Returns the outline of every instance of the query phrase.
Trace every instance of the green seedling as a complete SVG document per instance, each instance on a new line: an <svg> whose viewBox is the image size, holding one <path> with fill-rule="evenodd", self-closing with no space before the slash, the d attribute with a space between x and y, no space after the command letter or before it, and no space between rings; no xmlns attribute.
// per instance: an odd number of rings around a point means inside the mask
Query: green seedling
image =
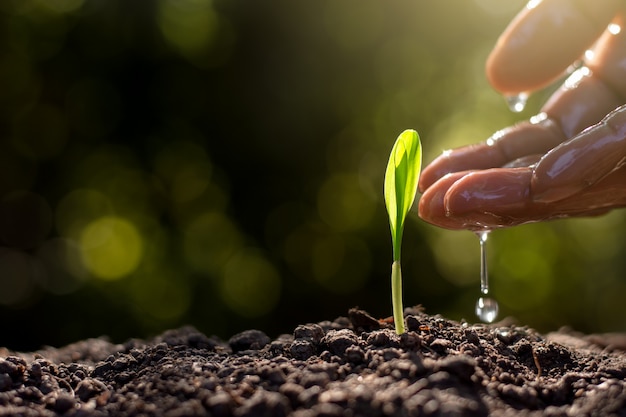
<svg viewBox="0 0 626 417"><path fill-rule="evenodd" d="M421 145L418 133L414 130L405 130L398 137L392 149L385 174L384 187L385 202L389 217L393 249L393 258L391 278L392 284L392 294L393 316L397 334L403 334L405 330L402 297L402 280L400 259L401 255L401 247L405 218L415 199L418 181L421 169Z"/></svg>

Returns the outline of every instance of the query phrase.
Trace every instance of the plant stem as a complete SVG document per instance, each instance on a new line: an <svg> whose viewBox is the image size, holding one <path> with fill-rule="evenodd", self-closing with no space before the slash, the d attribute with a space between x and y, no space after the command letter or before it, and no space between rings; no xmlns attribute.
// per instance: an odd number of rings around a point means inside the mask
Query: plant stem
<svg viewBox="0 0 626 417"><path fill-rule="evenodd" d="M397 335L401 335L405 332L403 308L402 297L402 284L401 265L399 260L395 260L392 265L392 272L391 276L392 282L392 298L393 316Z"/></svg>

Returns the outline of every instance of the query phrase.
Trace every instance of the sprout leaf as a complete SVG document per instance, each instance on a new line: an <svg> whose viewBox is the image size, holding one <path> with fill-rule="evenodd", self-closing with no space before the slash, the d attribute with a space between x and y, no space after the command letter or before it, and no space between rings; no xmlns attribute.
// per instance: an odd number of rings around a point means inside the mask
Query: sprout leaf
<svg viewBox="0 0 626 417"><path fill-rule="evenodd" d="M384 190L385 202L389 216L393 245L394 261L400 261L401 243L405 218L415 199L418 181L421 169L421 145L418 133L414 130L405 130L398 137L392 149L385 175Z"/></svg>

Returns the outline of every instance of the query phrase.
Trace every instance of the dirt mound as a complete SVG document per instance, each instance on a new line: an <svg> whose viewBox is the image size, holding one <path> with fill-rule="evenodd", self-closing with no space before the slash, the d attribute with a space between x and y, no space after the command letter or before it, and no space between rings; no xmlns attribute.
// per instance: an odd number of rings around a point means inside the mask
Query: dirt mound
<svg viewBox="0 0 626 417"><path fill-rule="evenodd" d="M511 325L471 325L424 314L418 309L406 309L408 333L398 337L387 322L376 320L363 311L352 309L346 318L298 326L291 335L281 335L273 341L260 330L249 330L233 336L228 342L208 337L189 327L168 331L150 341L131 340L123 344L112 344L103 339L89 339L58 349L52 348L25 354L0 349L0 416L238 416L294 416L299 417L334 416L626 416L626 356L622 350L624 335L585 336L563 331L543 336L528 328Z"/></svg>

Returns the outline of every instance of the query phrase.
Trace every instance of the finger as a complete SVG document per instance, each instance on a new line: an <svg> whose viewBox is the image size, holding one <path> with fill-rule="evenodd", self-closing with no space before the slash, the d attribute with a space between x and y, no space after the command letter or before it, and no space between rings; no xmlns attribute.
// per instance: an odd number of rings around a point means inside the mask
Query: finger
<svg viewBox="0 0 626 417"><path fill-rule="evenodd" d="M471 172L456 181L451 185L443 198L444 209L449 219L454 219L466 228L498 225L500 227L511 225L510 217L528 216L527 209L531 203L530 194L530 183L532 176L532 169L528 167L521 168L505 168Z"/></svg>
<svg viewBox="0 0 626 417"><path fill-rule="evenodd" d="M530 197L529 190L532 173L528 167L512 170L497 169L473 172L455 179L452 184L448 184L448 190L443 196L439 213L444 212L446 217L434 216L430 218L431 222L439 226L451 229L466 229L475 230L508 227L527 223L572 217L593 216L603 214L615 208L626 206L626 168L619 169L592 186L569 198L550 204L533 202Z"/></svg>
<svg viewBox="0 0 626 417"><path fill-rule="evenodd" d="M626 96L626 30L621 29L624 22L623 9L614 17L611 29L605 31L592 51L586 55L585 66L574 72L552 96L541 109L549 116L558 120L566 137L572 137L583 129L596 123L611 110L624 103Z"/></svg>
<svg viewBox="0 0 626 417"><path fill-rule="evenodd" d="M490 146L485 143L480 143L445 151L422 170L418 184L419 190L423 193L436 182L448 174L463 171L474 169L482 169L491 168L500 164L505 158L497 147Z"/></svg>
<svg viewBox="0 0 626 417"><path fill-rule="evenodd" d="M548 117L556 122L561 128L563 138L572 138L586 128L599 122L610 112L622 104L623 100L618 92L614 91L604 80L587 68L583 67L572 74L563 84L560 89L555 92L543 106L542 110Z"/></svg>
<svg viewBox="0 0 626 417"><path fill-rule="evenodd" d="M536 164L543 156L542 154L531 154L514 160L504 165L503 164L503 168L513 168L526 167L530 167Z"/></svg>
<svg viewBox="0 0 626 417"><path fill-rule="evenodd" d="M576 137L560 145L545 155L537 164L534 170L531 187L533 201L547 203L563 199L575 194L595 183L621 166L626 162L626 105L608 115L598 124L586 130Z"/></svg>
<svg viewBox="0 0 626 417"><path fill-rule="evenodd" d="M420 217L426 221L437 226L449 229L464 229L464 224L457 221L453 218L448 218L444 202L444 198L450 187L458 180L469 172L457 172L443 177L424 192L421 196L418 205L418 212Z"/></svg>
<svg viewBox="0 0 626 417"><path fill-rule="evenodd" d="M419 187L421 191L425 190L445 175L453 172L500 167L520 158L536 154L543 154L565 140L559 125L548 119L544 113L514 126L497 132L485 142L447 151L430 163L422 172L419 183Z"/></svg>
<svg viewBox="0 0 626 417"><path fill-rule="evenodd" d="M420 183L420 189L424 190L444 175L455 171L492 168L502 166L514 159L535 153L544 153L567 139L575 136L589 126L596 124L608 113L623 103L626 96L626 29L615 35L608 33L599 45L599 53L589 68L581 68L569 77L560 89L556 91L543 107L541 113L528 121L498 132L484 143L445 152L424 169Z"/></svg>
<svg viewBox="0 0 626 417"><path fill-rule="evenodd" d="M626 95L626 28L625 24L624 11L621 11L613 21L614 25L602 35L592 53L591 57L586 58L586 64L591 71L604 81L618 94L624 99Z"/></svg>
<svg viewBox="0 0 626 417"><path fill-rule="evenodd" d="M540 2L531 1L524 10L520 12L499 38L494 49L487 60L486 71L488 79L495 89L507 95L514 95L539 89L549 84L562 75L568 66L577 60L597 40L621 6L621 0L599 0L592 3L586 0L545 0Z"/></svg>
<svg viewBox="0 0 626 417"><path fill-rule="evenodd" d="M423 170L419 185L422 192L446 174L457 171L493 168L503 166L515 159L536 153L544 153L569 138L574 136L587 127L600 121L602 117L621 104L626 96L626 28L616 35L606 32L598 45L598 52L588 69L583 68L570 76L559 90L555 92L542 109L542 113L524 122L496 133L484 143L446 151ZM616 22L622 22L621 15L616 18Z"/></svg>
<svg viewBox="0 0 626 417"><path fill-rule="evenodd" d="M541 203L533 203L533 206L540 207L553 207L553 211L563 216L573 217L574 216L585 216L604 213L611 209L626 206L626 168L621 167L610 174L592 186L587 188L579 193L558 202L549 204Z"/></svg>

